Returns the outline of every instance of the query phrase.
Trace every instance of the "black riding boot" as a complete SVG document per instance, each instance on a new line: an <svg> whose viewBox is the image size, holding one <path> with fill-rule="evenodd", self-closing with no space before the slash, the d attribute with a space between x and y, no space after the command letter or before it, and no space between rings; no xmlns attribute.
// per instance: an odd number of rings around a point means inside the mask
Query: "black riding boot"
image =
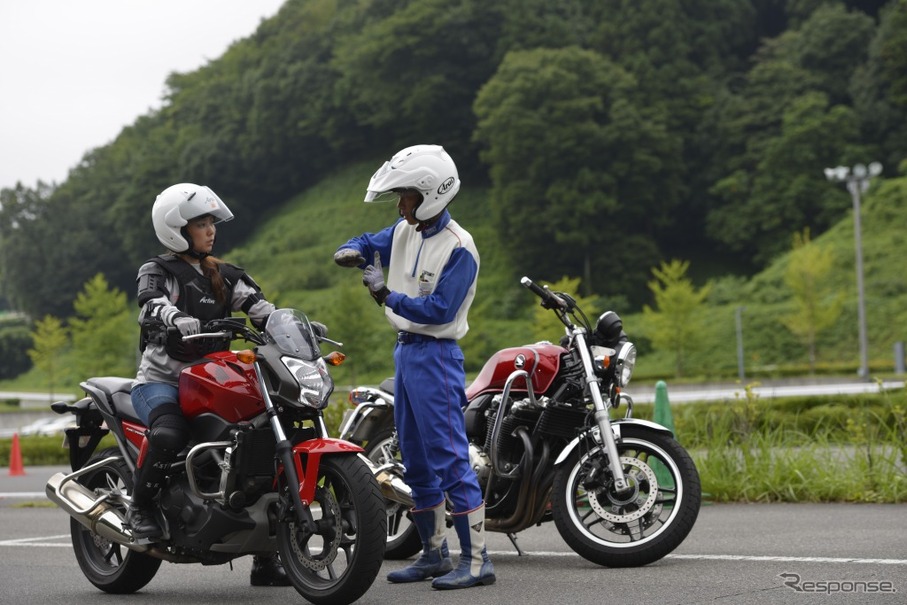
<svg viewBox="0 0 907 605"><path fill-rule="evenodd" d="M159 492L166 477L166 471L189 441L189 431L187 422L175 404L165 404L152 411L150 421L151 428L147 433L147 448L141 465L135 471L131 505L127 510L126 521L131 526L133 535L136 539L156 538L164 534L157 518L158 508L154 500Z"/></svg>
<svg viewBox="0 0 907 605"><path fill-rule="evenodd" d="M291 586L290 581L277 554L276 553L269 555L254 555L250 578L250 584L253 586Z"/></svg>
<svg viewBox="0 0 907 605"><path fill-rule="evenodd" d="M132 494L132 502L127 509L125 521L131 527L134 538L139 539L149 539L161 537L163 531L157 519L157 507L153 498L158 494L165 476L165 469L169 463L162 460L148 451L142 466L136 469L134 477L134 488Z"/></svg>

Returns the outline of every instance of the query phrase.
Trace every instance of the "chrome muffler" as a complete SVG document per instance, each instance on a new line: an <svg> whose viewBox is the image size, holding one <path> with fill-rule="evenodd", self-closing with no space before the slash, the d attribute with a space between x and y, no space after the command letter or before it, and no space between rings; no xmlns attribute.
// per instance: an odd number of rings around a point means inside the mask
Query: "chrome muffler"
<svg viewBox="0 0 907 605"><path fill-rule="evenodd" d="M400 476L402 470L399 463L390 463L379 466L360 453L360 458L365 461L373 475L377 481L385 499L402 504L410 508L414 508L414 501L412 495L411 488L404 482Z"/></svg>
<svg viewBox="0 0 907 605"><path fill-rule="evenodd" d="M110 495L99 495L74 480L78 477L117 460L117 457L110 457L71 473L57 473L50 477L44 489L47 497L83 526L99 536L137 552L148 552L150 545L136 543L130 529L126 527L124 519L108 500Z"/></svg>

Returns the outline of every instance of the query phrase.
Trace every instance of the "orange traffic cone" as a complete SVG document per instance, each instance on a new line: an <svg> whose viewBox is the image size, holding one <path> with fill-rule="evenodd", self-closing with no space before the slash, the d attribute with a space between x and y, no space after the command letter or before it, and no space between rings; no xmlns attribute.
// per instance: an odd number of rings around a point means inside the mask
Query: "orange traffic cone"
<svg viewBox="0 0 907 605"><path fill-rule="evenodd" d="M9 476L18 476L25 475L25 471L23 465L22 457L18 433L14 433L12 440L10 455L10 461Z"/></svg>

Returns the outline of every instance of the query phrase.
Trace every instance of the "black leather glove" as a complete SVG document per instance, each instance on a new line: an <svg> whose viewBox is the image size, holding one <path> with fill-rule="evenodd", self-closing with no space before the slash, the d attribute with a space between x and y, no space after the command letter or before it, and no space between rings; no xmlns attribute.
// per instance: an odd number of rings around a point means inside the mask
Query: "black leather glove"
<svg viewBox="0 0 907 605"><path fill-rule="evenodd" d="M322 338L327 336L328 330L327 326L320 322L310 320L310 324L316 336Z"/></svg>

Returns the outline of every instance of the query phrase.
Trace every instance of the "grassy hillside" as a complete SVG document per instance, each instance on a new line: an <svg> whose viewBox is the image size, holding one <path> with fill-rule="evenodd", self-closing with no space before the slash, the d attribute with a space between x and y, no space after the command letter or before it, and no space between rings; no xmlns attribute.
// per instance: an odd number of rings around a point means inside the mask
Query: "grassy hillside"
<svg viewBox="0 0 907 605"><path fill-rule="evenodd" d="M227 258L244 266L278 305L298 307L330 326L331 336L343 342L351 362L337 373L338 381L375 380L391 372L392 331L359 282L358 271L341 269L332 263L333 251L352 235L382 229L397 217L392 204L366 204L361 201L369 178L381 159L368 163L353 165L325 178L319 185L288 201L278 212L257 219L262 225L242 248L232 250ZM743 305L743 338L747 377L760 378L807 373L806 348L778 322L779 316L790 311L791 295L783 280L789 256L784 255L765 271L751 279L725 277L713 281L704 346L692 359L693 379L733 379L737 377L735 308ZM863 240L871 367L874 374L890 373L894 367L893 342L907 339L907 276L899 263L905 246L907 219L907 179L895 179L882 183L863 199ZM529 341L531 314L536 300L519 286L517 275L512 275L490 222L486 191L466 184L451 208L453 216L475 236L482 260L478 295L471 316L471 331L464 341L469 371L474 373L495 349ZM845 307L835 326L819 336L819 372L851 375L858 366L853 221L849 214L838 225L813 241L834 251L835 267L829 279L845 297ZM627 331L641 346L638 378L672 378L670 354L652 351L646 337L646 328L639 309L616 309L624 318ZM533 275L534 279L552 283L560 275ZM605 285L595 284L599 294L612 296ZM605 309L594 308L586 311L597 314Z"/></svg>
<svg viewBox="0 0 907 605"><path fill-rule="evenodd" d="M743 339L747 377L763 378L808 374L807 349L779 322L779 317L791 311L791 294L783 279L789 262L789 253L778 258L768 269L748 280L725 278L714 281L706 340L710 344L697 355L694 363L705 378L736 377L737 360L734 312L737 306L742 306ZM894 368L893 343L907 340L907 276L901 259L907 246L907 178L898 178L879 183L864 197L862 205L862 235L870 369L873 376L891 374ZM835 325L818 336L819 373L854 375L859 364L854 232L853 216L850 211L837 225L813 240L815 244L830 250L834 258L834 267L827 278L834 291L843 294L844 308ZM641 370L668 375L670 367L662 354L641 361ZM639 314L625 318L630 328L646 333Z"/></svg>

